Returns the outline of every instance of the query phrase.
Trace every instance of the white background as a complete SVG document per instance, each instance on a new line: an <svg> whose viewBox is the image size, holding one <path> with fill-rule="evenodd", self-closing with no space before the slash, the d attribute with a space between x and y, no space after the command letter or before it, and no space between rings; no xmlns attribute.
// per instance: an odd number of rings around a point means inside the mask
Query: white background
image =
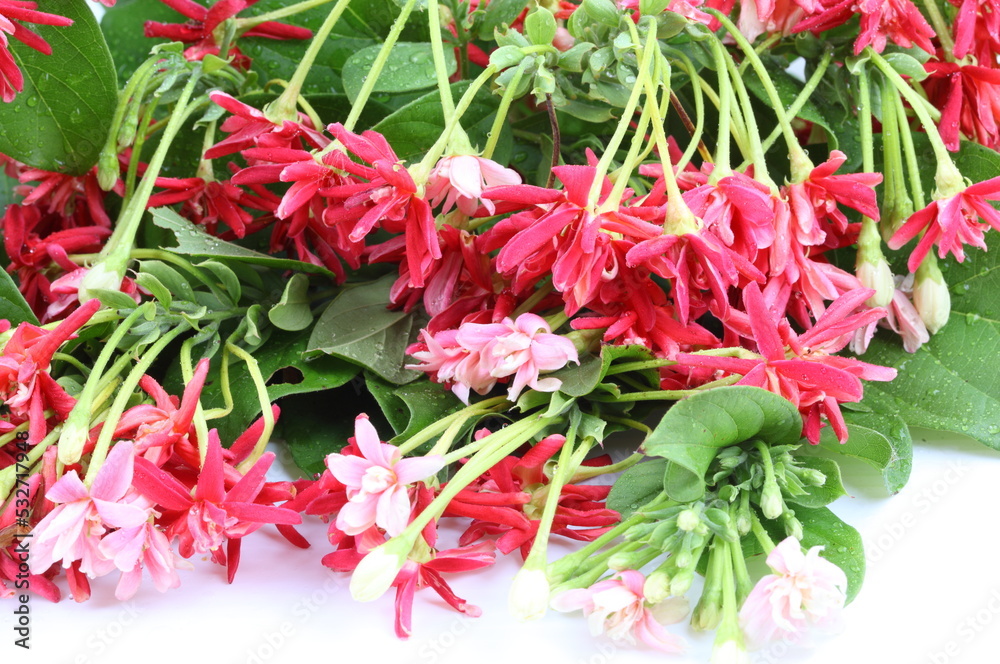
<svg viewBox="0 0 1000 664"><path fill-rule="evenodd" d="M428 588L416 594L412 638L402 642L393 635L393 603L390 594L371 604L358 604L349 597L346 576L329 572L319 561L329 551L323 523L312 519L301 529L314 545L306 551L291 547L270 527L245 539L243 558L234 585L226 585L224 569L195 557L196 570L181 573L182 587L161 595L146 579L135 599L122 605L113 598L116 575L93 581L93 598L85 604L32 600L31 652L13 647L13 602L4 602L0 623L2 661L87 663L166 662L185 655L197 662L236 664L269 662L350 661L453 663L512 661L587 663L708 662L713 636L692 632L684 623L670 628L689 642L686 655L671 657L647 649L618 647L612 641L591 638L580 614L551 613L536 623L518 623L506 614L507 587L518 567L516 554L482 571L449 577L457 594L484 609L477 620L452 611ZM971 441L917 432L913 476L901 493L888 498L876 471L854 462L843 465L849 494L832 505L835 512L862 532L867 549L868 575L859 597L845 612L845 629L841 634L819 639L811 648L783 644L752 654L752 662L811 663L989 664L1000 660L1000 538L996 505L1000 486L1000 455ZM554 554L572 549L556 545Z"/></svg>

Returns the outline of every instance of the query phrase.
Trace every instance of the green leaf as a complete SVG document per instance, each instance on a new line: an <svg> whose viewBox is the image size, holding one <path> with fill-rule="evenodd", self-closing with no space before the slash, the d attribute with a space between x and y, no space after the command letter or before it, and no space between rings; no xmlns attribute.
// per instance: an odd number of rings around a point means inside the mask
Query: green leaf
<svg viewBox="0 0 1000 664"><path fill-rule="evenodd" d="M910 426L965 434L991 448L1000 450L1000 374L996 369L996 359L1000 354L1000 242L996 233L986 235L989 251L970 248L963 263L957 263L951 257L940 265L951 292L952 308L949 323L913 354L905 352L897 338L883 331L876 335L862 359L870 363L896 368L899 375L890 383L866 383L864 403L877 413L900 416ZM962 173L974 183L1000 175L1000 156L995 151L964 141L954 161ZM905 263L909 248L894 257ZM932 163L933 156L928 156L920 163ZM925 169L928 178L933 178L933 169Z"/></svg>
<svg viewBox="0 0 1000 664"><path fill-rule="evenodd" d="M21 294L10 275L4 270L0 269L0 319L9 321L11 327L15 327L22 322L28 322L35 325L40 323Z"/></svg>
<svg viewBox="0 0 1000 664"><path fill-rule="evenodd" d="M321 266L291 259L279 258L247 249L233 243L221 240L210 235L198 226L180 216L170 208L155 208L150 211L155 225L173 232L178 243L177 247L163 247L169 251L180 254L212 257L245 262L281 270L295 270L301 272L321 274L333 277L333 273Z"/></svg>
<svg viewBox="0 0 1000 664"><path fill-rule="evenodd" d="M900 416L887 413L868 413L845 410L844 415L848 430L848 440L843 444L839 443L832 429L826 428L821 432L820 446L824 449L839 454L859 459L874 467L881 473L887 489L890 493L895 494L907 483L912 466L912 440L905 421Z"/></svg>
<svg viewBox="0 0 1000 664"><path fill-rule="evenodd" d="M301 470L310 475L322 473L325 468L325 457L331 453L340 452L354 434L354 416L339 405L344 401L340 394L348 387L335 393L318 393L294 396L284 400L276 434L287 446L294 462Z"/></svg>
<svg viewBox="0 0 1000 664"><path fill-rule="evenodd" d="M433 59L432 46L428 43L416 43L398 42L392 48L384 67L375 84L372 92L395 93L426 89L435 86L437 81ZM383 45L375 44L352 54L344 65L342 74L344 91L352 102L356 99ZM457 65L453 50L445 49L445 65L449 75L455 72Z"/></svg>
<svg viewBox="0 0 1000 664"><path fill-rule="evenodd" d="M313 319L309 304L308 292L309 278L302 274L297 273L292 275L287 284L280 300L268 313L268 317L272 324L281 329L288 331L298 331L309 327Z"/></svg>
<svg viewBox="0 0 1000 664"><path fill-rule="evenodd" d="M369 369L388 381L398 384L408 383L420 376L419 372L404 369L405 349L409 345L413 317L403 312L388 309L390 288L396 277L388 275L377 281L352 287L342 293L325 309L314 327L308 346L309 353L319 352L338 357Z"/></svg>
<svg viewBox="0 0 1000 664"><path fill-rule="evenodd" d="M441 385L428 381L420 381L400 386L395 389L394 393L408 409L409 413L406 426L393 440L393 442L403 441L411 437L424 428L436 422L444 417L461 409L464 405L452 392Z"/></svg>
<svg viewBox="0 0 1000 664"><path fill-rule="evenodd" d="M779 396L759 388L746 386L728 386L697 394L674 405L664 416L643 445L647 455L663 457L669 461L664 480L668 497L679 502L687 502L701 498L705 491L705 473L721 448L752 439L759 439L770 445L795 444L800 438L802 423L801 416L793 404Z"/></svg>
<svg viewBox="0 0 1000 664"><path fill-rule="evenodd" d="M615 482L610 492L606 503L608 507L620 513L624 520L638 509L658 496L664 489L664 475L667 464L666 460L657 459L642 462L626 470Z"/></svg>
<svg viewBox="0 0 1000 664"><path fill-rule="evenodd" d="M842 569L848 579L847 602L852 601L860 589L864 578L866 564L862 539L856 530L841 520L827 508L811 509L803 507L795 507L795 516L801 521L803 528L802 546L808 549L814 546L823 546L822 556Z"/></svg>
<svg viewBox="0 0 1000 664"><path fill-rule="evenodd" d="M374 126L373 130L383 134L403 162L417 160L436 142L445 126L439 91L434 90L399 109ZM490 94L488 90L480 89L462 118L462 125L474 147L484 147L499 104L499 98ZM513 141L509 126L505 124L493 158L499 163L505 163L509 158ZM452 85L452 95L457 101L468 88L469 82L463 81Z"/></svg>
<svg viewBox="0 0 1000 664"><path fill-rule="evenodd" d="M309 332L274 332L263 345L252 351L267 385L268 398L272 402L286 396L332 389L348 383L360 371L355 365L332 357L321 357L306 361L303 356L309 341ZM232 413L219 420L211 420L210 425L218 428L223 441L230 443L244 431L261 412L260 403L246 364L231 356L229 367L229 381L234 404ZM215 361L203 394L202 403L205 408L220 408L224 406L221 384L220 362Z"/></svg>
<svg viewBox="0 0 1000 664"><path fill-rule="evenodd" d="M525 2L521 0L491 0L484 10L477 11L479 20L474 23L480 39L489 40L494 39L494 31L502 26L511 24L525 8Z"/></svg>
<svg viewBox="0 0 1000 664"><path fill-rule="evenodd" d="M63 27L40 25L30 26L52 47L52 55L45 55L15 40L11 40L9 49L24 78L24 89L12 102L0 105L0 152L34 167L76 175L84 174L95 164L108 132L118 100L117 80L109 49L86 0L64 0L56 6L44 5L41 10L51 9L75 22L71 26Z"/></svg>
<svg viewBox="0 0 1000 664"><path fill-rule="evenodd" d="M824 474L826 479L822 486L805 486L807 493L799 496L791 496L786 493L784 495L787 502L804 507L815 508L823 507L846 494L842 483L840 467L834 460L826 458L809 456L800 456L795 459L803 466L816 470Z"/></svg>

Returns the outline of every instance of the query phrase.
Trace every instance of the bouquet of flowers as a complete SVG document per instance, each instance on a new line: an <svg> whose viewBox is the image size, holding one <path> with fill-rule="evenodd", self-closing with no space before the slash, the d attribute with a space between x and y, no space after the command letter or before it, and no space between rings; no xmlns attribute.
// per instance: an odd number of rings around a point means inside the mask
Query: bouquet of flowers
<svg viewBox="0 0 1000 664"><path fill-rule="evenodd" d="M275 527L291 546L323 549L322 565L349 575L353 599L370 602L394 591L397 637L409 637L417 590L430 588L457 612L479 615L446 581L450 574L488 569L499 553L523 561L510 589L510 611L525 620L549 610L583 611L594 634L674 654L684 645L665 625L683 620L716 634L713 662L745 662L747 649L831 626L862 586L865 559L860 535L826 507L844 493L838 457L859 458L879 470L890 494L906 484L913 454L908 425L962 433L1000 449L1000 403L989 364L1000 350L995 240L1000 196L1000 5L990 0L409 0L107 0L99 24L86 0L0 0L0 197L5 270L0 275L0 597L87 600L93 578L116 574L115 598L132 598L146 577L161 592L179 586L193 556L221 566L232 583L246 535ZM269 478L276 447L288 450L300 474ZM295 527L308 518L328 523L328 541L309 542ZM575 552L550 561L550 539L579 541ZM746 562L760 555L772 572L756 580ZM459 523L457 541L438 526Z"/></svg>

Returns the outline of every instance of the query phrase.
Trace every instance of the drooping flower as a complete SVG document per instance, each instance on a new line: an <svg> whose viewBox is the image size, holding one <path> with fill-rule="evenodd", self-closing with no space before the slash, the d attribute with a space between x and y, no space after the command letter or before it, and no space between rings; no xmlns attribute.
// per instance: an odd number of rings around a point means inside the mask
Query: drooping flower
<svg viewBox="0 0 1000 664"><path fill-rule="evenodd" d="M1000 69L971 64L932 61L924 64L929 76L922 84L932 104L942 110L938 128L941 136L949 150L955 151L959 150L961 134L993 150L1000 144L1000 127L997 120L1000 115Z"/></svg>
<svg viewBox="0 0 1000 664"><path fill-rule="evenodd" d="M811 628L827 628L834 625L846 600L847 578L841 568L820 556L823 546L814 546L804 553L800 542L793 537L788 537L776 546L767 557L767 563L774 573L763 577L752 590L740 611L740 623L752 646L758 647L767 643L796 636Z"/></svg>
<svg viewBox="0 0 1000 664"><path fill-rule="evenodd" d="M432 205L442 204L441 213L447 213L456 205L462 213L470 216L475 215L481 204L491 216L496 212L495 203L491 200L482 198L483 190L488 187L521 184L521 178L515 171L501 166L492 160L472 155L459 155L441 158L430 174L426 190L427 201Z"/></svg>
<svg viewBox="0 0 1000 664"><path fill-rule="evenodd" d="M683 651L684 646L681 640L664 629L662 625L678 622L687 614L687 602L681 598L672 598L653 606L647 605L643 592L645 578L641 572L634 570L625 570L586 589L569 590L553 598L551 604L554 609L565 612L582 609L587 619L591 634L597 636L603 633L613 640L635 645L637 640L660 651L675 654Z"/></svg>
<svg viewBox="0 0 1000 664"><path fill-rule="evenodd" d="M889 240L888 246L896 251L923 231L924 234L909 257L907 266L911 272L915 272L931 248L936 245L938 257L942 258L951 253L959 263L965 260L964 245L970 245L986 250L984 232L990 228L1000 231L1000 213L988 201L1000 200L1000 176L968 187L951 196L933 201L924 208L914 213Z"/></svg>
<svg viewBox="0 0 1000 664"><path fill-rule="evenodd" d="M889 38L896 44L905 48L915 45L932 54L936 52L930 40L936 35L916 6L908 0L840 0L818 13L798 23L792 32L797 33L807 30L818 33L840 26L856 14L860 15L860 32L854 44L854 52L859 55L869 44L878 52L883 52Z"/></svg>
<svg viewBox="0 0 1000 664"><path fill-rule="evenodd" d="M392 536L399 534L408 523L411 511L410 485L434 474L444 466L444 459L439 456L404 458L395 446L381 442L377 432L366 415L361 414L355 420L355 441L362 456L352 456L336 453L327 456L326 463L333 476L346 486L348 501L337 515L337 527L349 535L357 535L376 525Z"/></svg>
<svg viewBox="0 0 1000 664"><path fill-rule="evenodd" d="M106 558L100 550L100 538L111 528L132 528L144 523L149 515L149 508L136 501L137 496L132 489L134 452L131 442L121 441L112 448L89 488L84 485L76 470L71 470L50 487L45 498L57 505L35 528L30 564L32 572L40 574L59 561L65 569L76 561L81 561L80 570L92 577L102 576L114 568L113 562Z"/></svg>

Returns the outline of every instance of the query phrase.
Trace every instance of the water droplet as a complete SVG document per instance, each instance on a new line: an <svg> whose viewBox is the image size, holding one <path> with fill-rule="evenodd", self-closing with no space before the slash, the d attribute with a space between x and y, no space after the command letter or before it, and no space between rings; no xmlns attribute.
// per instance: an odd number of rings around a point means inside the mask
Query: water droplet
<svg viewBox="0 0 1000 664"><path fill-rule="evenodd" d="M30 107L34 107L37 105L38 101L37 97L31 96L33 97L28 97L26 100L26 105Z"/></svg>

